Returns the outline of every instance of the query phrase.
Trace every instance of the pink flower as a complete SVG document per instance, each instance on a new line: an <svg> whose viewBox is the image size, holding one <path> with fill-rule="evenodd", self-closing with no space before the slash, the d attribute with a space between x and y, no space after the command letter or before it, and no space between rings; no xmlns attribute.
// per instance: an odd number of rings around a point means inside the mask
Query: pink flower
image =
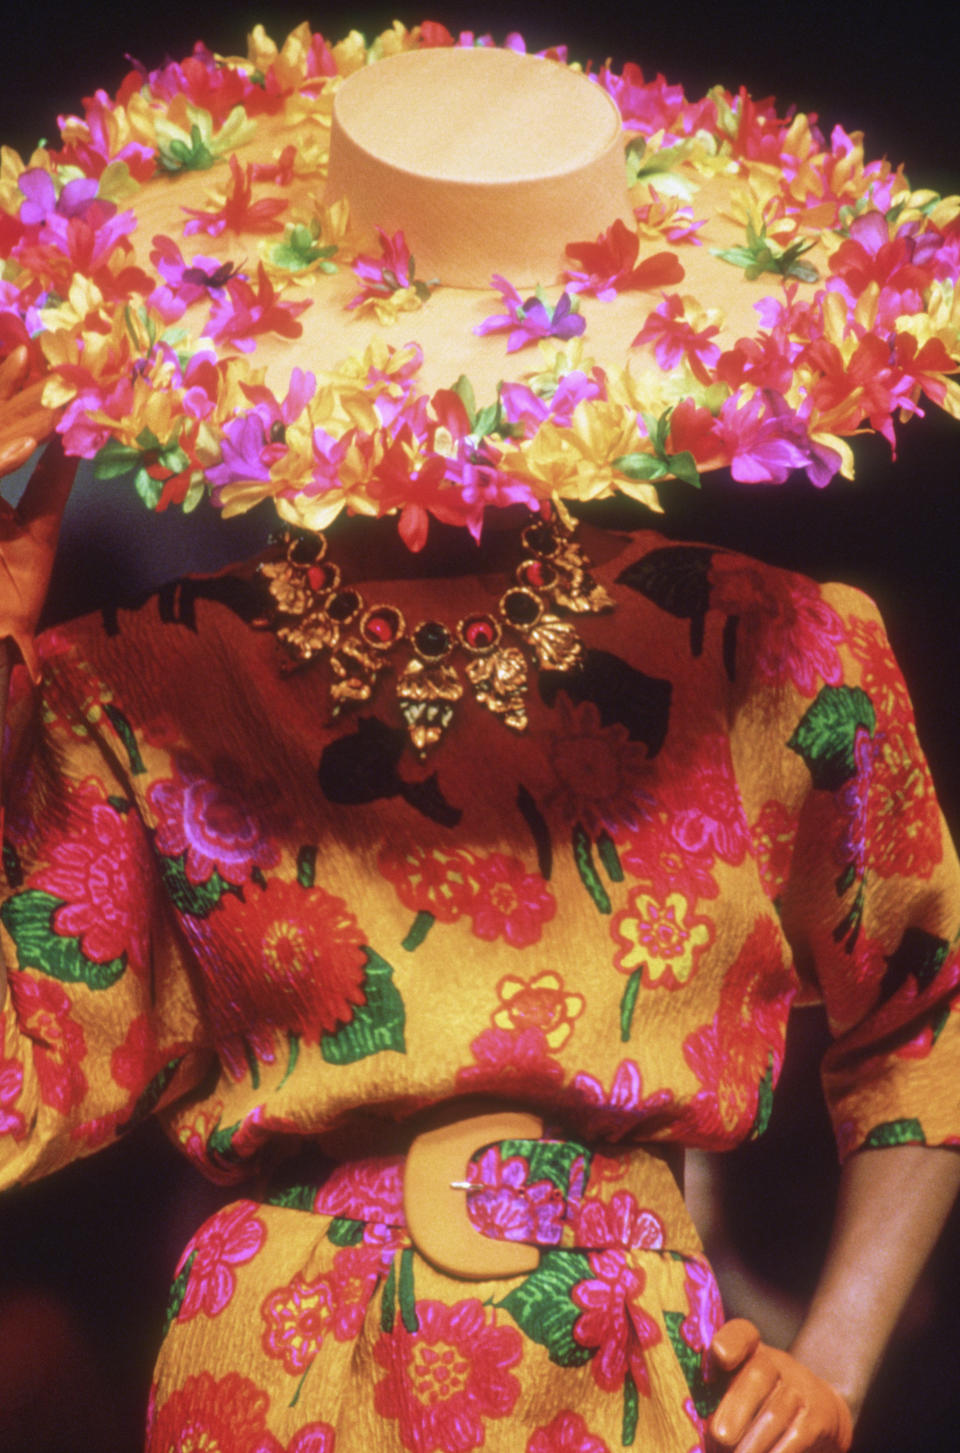
<svg viewBox="0 0 960 1453"><path fill-rule="evenodd" d="M689 1311L681 1326L681 1336L687 1345L700 1352L708 1359L709 1351L713 1336L725 1319L719 1289L709 1264L704 1260L688 1260L685 1267L685 1290ZM709 1377L709 1367L705 1361L704 1375Z"/></svg>
<svg viewBox="0 0 960 1453"><path fill-rule="evenodd" d="M183 225L184 236L202 231L215 238L225 232L270 234L282 231L282 224L278 219L288 208L288 199L282 196L252 201L252 169L250 165L243 169L235 153L229 157L231 176L224 204L209 211L187 207L181 208L191 219Z"/></svg>
<svg viewBox="0 0 960 1453"><path fill-rule="evenodd" d="M152 1400L148 1410L147 1453L253 1453L283 1453L281 1446L265 1425L270 1402L269 1395L246 1378L233 1371L217 1381L209 1371L191 1376L158 1407Z"/></svg>
<svg viewBox="0 0 960 1453"><path fill-rule="evenodd" d="M403 1188L403 1165L400 1157L369 1157L362 1160L336 1165L318 1192L314 1207L316 1213L358 1220L402 1224Z"/></svg>
<svg viewBox="0 0 960 1453"><path fill-rule="evenodd" d="M601 1082L585 1071L577 1072L571 1089L578 1112L578 1127L582 1126L582 1133L594 1139L614 1142L641 1126L650 1135L666 1120L664 1112L673 1108L673 1091L664 1088L644 1098L642 1073L634 1060L623 1060L615 1072L609 1093L604 1090Z"/></svg>
<svg viewBox="0 0 960 1453"><path fill-rule="evenodd" d="M22 1113L14 1107L22 1092L23 1086L23 1066L19 1061L12 1059L0 1059L0 1136L11 1135L15 1141L22 1139L26 1132L26 1122Z"/></svg>
<svg viewBox="0 0 960 1453"><path fill-rule="evenodd" d="M626 727L619 723L603 726L597 706L590 701L574 705L564 691L558 694L559 730L544 733L545 755L556 781L544 800L544 807L556 808L567 823L580 822L593 838L605 831L612 834L625 827L633 829L650 810L653 801L649 791L650 769L646 745L630 740Z"/></svg>
<svg viewBox="0 0 960 1453"><path fill-rule="evenodd" d="M535 1097L554 1094L563 1074L561 1064L550 1056L546 1038L541 1028L530 1027L519 1030L485 1029L471 1044L475 1065L462 1067L457 1074L457 1087L478 1091L503 1091L505 1084L518 1098L525 1094Z"/></svg>
<svg viewBox="0 0 960 1453"><path fill-rule="evenodd" d="M744 402L739 394L732 395L724 403L714 426L715 433L727 457L733 478L742 483L783 483L792 470L806 467L810 457L809 447L805 449L796 441L796 427L791 427L791 417L778 414L760 392Z"/></svg>
<svg viewBox="0 0 960 1453"><path fill-rule="evenodd" d="M565 1198L550 1179L527 1183L530 1166L521 1155L503 1159L499 1145L492 1145L470 1163L470 1178L476 1186L467 1195L467 1206L470 1219L478 1230L495 1240L527 1241L542 1245L557 1245L561 1239L566 1206Z"/></svg>
<svg viewBox="0 0 960 1453"><path fill-rule="evenodd" d="M496 853L476 862L473 867L473 875L478 891L467 907L473 921L473 933L488 942L501 937L514 947L522 948L539 941L544 923L552 919L556 911L555 901L548 885L539 873L529 873L520 860Z"/></svg>
<svg viewBox="0 0 960 1453"><path fill-rule="evenodd" d="M510 424L522 426L525 437L531 438L548 419L560 427L570 427L574 410L581 401L606 398L603 376L597 369L590 378L580 371L575 370L564 375L550 400L543 399L526 384L505 382L500 387L500 399L505 417Z"/></svg>
<svg viewBox="0 0 960 1453"><path fill-rule="evenodd" d="M191 1259L189 1277L177 1321L185 1322L201 1314L211 1318L218 1316L227 1306L235 1293L237 1281L234 1267L248 1263L259 1253L266 1238L266 1227L256 1214L258 1203L245 1200L227 1206L204 1224L185 1249L177 1269L179 1273Z"/></svg>
<svg viewBox="0 0 960 1453"><path fill-rule="evenodd" d="M53 913L52 926L59 935L79 938L82 955L95 963L108 963L126 954L131 967L141 971L147 963L146 926L149 908L151 866L141 823L135 812L122 813L103 800L100 787L91 779L80 786L74 805L75 811L64 838L53 845L48 866L35 876L34 884L64 901Z"/></svg>
<svg viewBox="0 0 960 1453"><path fill-rule="evenodd" d="M495 1325L496 1311L489 1317L479 1298L470 1298L449 1306L436 1301L417 1301L418 1332L410 1333L398 1319L391 1334L381 1336L374 1348L374 1359L387 1375L375 1385L375 1407L380 1416L397 1420L399 1437L410 1453L466 1453L486 1442L485 1420L508 1417L520 1395L520 1384L510 1371L523 1357L523 1342L515 1327Z"/></svg>
<svg viewBox="0 0 960 1453"><path fill-rule="evenodd" d="M254 867L270 868L279 857L278 847L267 837L260 816L250 804L250 791L235 778L236 774L228 763L222 767L219 780L207 778L199 764L181 755L173 761L174 777L155 782L148 791L149 802L157 815L156 847L160 853L174 857L185 855L185 873L190 884L206 883L216 871L226 882L239 885L246 881Z"/></svg>
<svg viewBox="0 0 960 1453"><path fill-rule="evenodd" d="M209 319L202 336L211 338L221 345L231 344L242 352L252 352L256 346L255 337L271 332L287 339L300 338L303 326L295 319L313 304L309 301L282 302L261 262L258 266L256 289L241 275L236 275L227 282L227 298L214 299Z"/></svg>
<svg viewBox="0 0 960 1453"><path fill-rule="evenodd" d="M223 301L226 282L237 272L231 263L198 254L188 261L184 258L178 245L164 234L153 237L153 248L149 258L165 282L151 293L147 303L156 309L167 323L178 320L191 304L213 297Z"/></svg>
<svg viewBox="0 0 960 1453"><path fill-rule="evenodd" d="M514 286L500 275L494 275L492 281L499 292L507 312L487 318L472 331L479 336L500 332L509 332L507 348L508 354L517 351L544 338L555 337L564 340L583 334L586 326L585 319L579 314L568 292L562 294L556 305L552 307L538 294L523 301Z"/></svg>
<svg viewBox="0 0 960 1453"><path fill-rule="evenodd" d="M309 1281L297 1273L290 1283L271 1292L262 1303L261 1312L265 1325L260 1340L266 1356L282 1361L285 1371L294 1376L302 1375L313 1361L323 1342L333 1318L335 1297L329 1279L321 1276Z"/></svg>
<svg viewBox="0 0 960 1453"><path fill-rule="evenodd" d="M300 1429L286 1449L286 1453L334 1453L335 1443L335 1430L326 1422L313 1422Z"/></svg>
<svg viewBox="0 0 960 1453"><path fill-rule="evenodd" d="M576 1245L588 1247L657 1250L664 1246L664 1226L662 1220L654 1211L640 1206L630 1191L616 1191L607 1202L590 1195L583 1201L576 1219Z"/></svg>
<svg viewBox="0 0 960 1453"><path fill-rule="evenodd" d="M414 279L415 263L402 231L398 231L391 236L378 226L376 230L381 246L381 258L359 255L353 263L353 271L365 285L346 305L348 310L355 309L372 300L380 298L389 298L394 293L405 288L417 286ZM429 291L428 284L421 284L425 289Z"/></svg>
<svg viewBox="0 0 960 1453"><path fill-rule="evenodd" d="M749 830L730 756L727 737L719 734L704 733L699 741L696 756L682 764L682 791L676 779L664 777L663 802L670 815L672 836L686 854L715 856L732 865L739 865L743 860L750 842Z"/></svg>
<svg viewBox="0 0 960 1453"><path fill-rule="evenodd" d="M690 135L702 127L715 131L717 123L715 102L710 98L688 103L681 86L667 84L663 76L659 74L653 82L645 82L641 67L629 61L619 76L604 65L596 78L616 102L626 128L647 135L663 130L678 136Z"/></svg>
<svg viewBox="0 0 960 1453"><path fill-rule="evenodd" d="M697 331L686 319L684 300L679 294L670 294L649 315L643 327L633 340L633 347L652 342L657 361L662 369L669 371L678 367L685 359L694 375L705 386L712 381L708 370L720 357L720 349L712 340L719 331L718 325L710 325Z"/></svg>
<svg viewBox="0 0 960 1453"><path fill-rule="evenodd" d="M568 269L565 274L571 292L593 293L600 301L610 301L621 291L652 291L677 284L683 280L685 272L675 253L668 251L658 252L637 263L640 241L636 232L631 232L619 217L595 242L569 243L565 251L579 266L579 270Z"/></svg>
<svg viewBox="0 0 960 1453"><path fill-rule="evenodd" d="M580 1414L569 1410L563 1410L548 1424L536 1429L531 1435L526 1446L526 1453L609 1453L608 1445L603 1439L591 1433Z"/></svg>
<svg viewBox="0 0 960 1453"><path fill-rule="evenodd" d="M623 1252L611 1250L589 1254L588 1258L593 1277L574 1285L572 1301L583 1310L573 1326L573 1337L580 1346L597 1349L589 1365L595 1381L604 1391L613 1392L621 1388L629 1371L640 1395L650 1396L650 1387L644 1352L661 1341L662 1333L656 1321L642 1309L639 1299L645 1284L645 1273L638 1267L629 1266Z"/></svg>

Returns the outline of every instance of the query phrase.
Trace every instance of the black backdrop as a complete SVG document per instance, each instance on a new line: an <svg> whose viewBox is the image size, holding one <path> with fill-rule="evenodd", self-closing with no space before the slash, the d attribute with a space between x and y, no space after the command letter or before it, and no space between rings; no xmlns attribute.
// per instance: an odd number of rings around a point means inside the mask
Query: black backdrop
<svg viewBox="0 0 960 1453"><path fill-rule="evenodd" d="M913 183L960 192L954 47L943 2L829 4L820 0L624 7L601 0L537 5L518 0L514 4L434 5L425 14L455 29L522 30L532 48L566 41L577 58L637 60L647 73L682 81L692 97L717 81L817 112L825 131L836 122L867 131L868 153L905 162ZM960 523L960 425L931 411L902 432L897 461L881 440L858 441L858 482L838 482L822 495L803 484L778 490L741 489L714 478L667 523L676 534L734 544L771 560L860 585L879 599L916 703L921 731L948 816L960 832L960 753L956 748L960 695L960 593L955 562ZM97 1167L82 1166L11 1197L0 1212L0 1296L19 1285L52 1286L76 1305L96 1355L113 1363L109 1384L118 1412L116 1450L133 1453L164 1288L180 1244L219 1196L185 1179L171 1150L149 1129L140 1144L112 1149ZM224 53L241 52L247 30L260 19L277 39L304 17L333 40L355 25L372 35L398 13L411 25L424 14L397 6L231 5L213 0L138 7L112 0L69 13L53 0L36 0L3 17L4 77L0 92L0 139L24 149L55 130L55 117L97 86L116 87L126 70L125 52L150 66L187 53L198 37ZM799 1093L783 1097L766 1142L731 1157L726 1190L731 1225L762 1273L801 1293L811 1271L804 1247L821 1242L829 1202L830 1172L808 1170L831 1155L813 1100L818 1029L807 1026L787 1071ZM914 1307L912 1320L884 1368L857 1443L864 1453L936 1453L956 1446L960 1316L950 1304L959 1284L958 1217L935 1265L944 1290ZM115 488L95 487L71 511L52 612L59 617L97 603L106 593L177 571L198 537L177 518L149 521ZM198 549L236 554L250 537L243 526L221 543L213 526ZM17 1453L28 1444L6 1442L0 1405L0 1453ZM84 1448L83 1435L63 1447Z"/></svg>

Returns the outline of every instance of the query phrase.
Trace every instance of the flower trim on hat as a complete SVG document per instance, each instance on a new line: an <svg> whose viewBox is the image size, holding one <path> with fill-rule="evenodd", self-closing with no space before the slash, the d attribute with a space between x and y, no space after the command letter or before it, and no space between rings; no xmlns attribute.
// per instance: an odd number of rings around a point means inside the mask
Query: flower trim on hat
<svg viewBox="0 0 960 1453"><path fill-rule="evenodd" d="M565 289L555 303L494 276L502 304L474 332L505 334L504 354L531 348L529 374L478 400L466 376L430 393L420 383L420 346L378 341L319 376L294 367L283 399L267 388L255 355L261 337L301 337L301 318L331 273L355 273L358 290L345 306L387 327L431 304L435 280L419 278L402 233L380 234L381 256L357 253L344 203L297 211L283 192L293 177L325 177L333 99L341 78L385 55L426 46L492 44L430 22L409 30L397 23L368 46L356 31L334 47L303 24L279 48L257 26L244 59L217 57L200 43L184 62L129 73L115 98L96 91L80 116L60 117L61 148L38 147L26 165L9 147L0 152L0 360L23 344L68 453L93 460L99 478L128 474L151 508L194 507L205 491L229 515L271 498L285 521L322 530L342 511L399 514L400 532L413 549L424 544L429 516L481 533L485 510L521 501L534 509L625 493L657 508L656 485L671 478L697 484L701 472L726 465L738 482L776 484L802 469L817 487L854 469L847 435L879 430L895 448L894 420L922 413L926 398L960 419L960 200L916 190L885 161L865 162L861 135L836 127L827 142L810 116L777 117L772 103L716 87L699 101L628 63L619 76L605 65L593 76L622 112L636 233L619 221L598 239L571 237ZM714 252L725 265L771 281L753 334L723 349L716 341L723 317L683 288L683 255L703 245L694 203L699 185L722 174L728 190L725 214L743 227L743 244ZM205 170L226 159L216 187L185 211L183 237L243 234L236 259L184 255L177 237L154 236L149 272L131 260L132 201L146 183L165 174ZM587 294L600 306L627 289L647 292L651 309L632 343L652 351L659 373L596 363L579 298ZM244 163L236 153L264 117L279 117L299 134L272 165ZM208 311L199 337L189 337L181 322L188 309ZM829 255L824 278L805 256L818 240ZM565 49L545 53L565 65Z"/></svg>

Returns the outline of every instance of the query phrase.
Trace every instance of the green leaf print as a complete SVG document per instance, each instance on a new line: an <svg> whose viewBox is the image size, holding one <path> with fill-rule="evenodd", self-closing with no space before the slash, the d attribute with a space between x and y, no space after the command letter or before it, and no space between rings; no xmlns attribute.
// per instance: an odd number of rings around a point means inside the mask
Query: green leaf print
<svg viewBox="0 0 960 1453"><path fill-rule="evenodd" d="M611 882L622 882L625 877L616 846L609 834L605 832L601 832L596 841L596 845L599 857L606 873Z"/></svg>
<svg viewBox="0 0 960 1453"><path fill-rule="evenodd" d="M926 1144L925 1132L920 1121L915 1118L903 1118L879 1124L873 1128L864 1141L864 1148L881 1148L906 1144Z"/></svg>
<svg viewBox="0 0 960 1453"><path fill-rule="evenodd" d="M414 1250L408 1247L401 1251L399 1261L398 1293L397 1298L404 1327L411 1334L418 1332L420 1327L416 1306L414 1286Z"/></svg>
<svg viewBox="0 0 960 1453"><path fill-rule="evenodd" d="M546 1349L551 1360L561 1367L582 1366L590 1360L596 1349L581 1346L574 1340L573 1329L581 1310L572 1299L573 1288L581 1281L589 1280L592 1274L587 1257L578 1252L543 1250L538 1268L499 1303L514 1319L526 1335Z"/></svg>
<svg viewBox="0 0 960 1453"><path fill-rule="evenodd" d="M131 1129L147 1118L158 1105L183 1059L183 1055L171 1059L156 1073L137 1099L129 1119L118 1127L118 1132Z"/></svg>
<svg viewBox="0 0 960 1453"><path fill-rule="evenodd" d="M435 921L435 916L428 910L418 911L410 928L400 946L407 952L414 952L425 939Z"/></svg>
<svg viewBox="0 0 960 1453"><path fill-rule="evenodd" d="M709 1385L703 1377L703 1355L684 1340L681 1329L686 1317L684 1312L665 1311L663 1317L669 1339L682 1371L698 1414L703 1418L709 1417L719 1404L728 1380L720 1377Z"/></svg>
<svg viewBox="0 0 960 1453"><path fill-rule="evenodd" d="M327 1231L327 1238L337 1246L355 1246L362 1243L364 1234L364 1222L350 1218L337 1216L332 1219ZM316 1196L314 1191L311 1196Z"/></svg>
<svg viewBox="0 0 960 1453"><path fill-rule="evenodd" d="M873 734L876 723L874 708L867 694L860 688L825 686L819 693L802 718L787 745L802 758L810 770L814 786L819 790L836 791L856 774L854 751L856 732L861 728Z"/></svg>
<svg viewBox="0 0 960 1453"><path fill-rule="evenodd" d="M309 1184L295 1184L276 1190L270 1191L266 1198L266 1204L306 1212L312 1212L317 1192L317 1187Z"/></svg>
<svg viewBox="0 0 960 1453"><path fill-rule="evenodd" d="M639 1398L637 1385L631 1372L628 1368L625 1375L623 1392L624 1396L624 1403L621 1441L624 1447L633 1447L635 1440L639 1414Z"/></svg>
<svg viewBox="0 0 960 1453"><path fill-rule="evenodd" d="M207 917L219 903L224 894L230 892L242 898L241 888L225 881L216 870L204 883L194 884L189 881L185 868L186 852L176 857L160 856L160 865L166 889L174 908L180 913L195 917Z"/></svg>
<svg viewBox="0 0 960 1453"><path fill-rule="evenodd" d="M164 1317L161 1335L161 1340L166 1337L172 1324L178 1315L184 1300L192 1266L197 1253L194 1249L188 1257L183 1267L171 1285Z"/></svg>
<svg viewBox="0 0 960 1453"><path fill-rule="evenodd" d="M315 875L317 852L317 847L312 845L304 845L299 851L297 857L297 880L301 887L308 889L313 887L315 883Z"/></svg>
<svg viewBox="0 0 960 1453"><path fill-rule="evenodd" d="M606 890L598 875L593 861L591 840L585 829L578 822L573 829L573 850L575 863L583 883L599 911L609 915L612 906Z"/></svg>
<svg viewBox="0 0 960 1453"><path fill-rule="evenodd" d="M84 983L92 990L105 990L115 984L125 972L126 964L123 956L105 963L95 963L81 953L79 938L55 933L52 922L55 912L64 905L61 899L42 891L29 889L8 899L0 911L0 918L16 944L19 963L22 968L33 968L63 982Z"/></svg>
<svg viewBox="0 0 960 1453"><path fill-rule="evenodd" d="M630 1039L634 1014L642 978L643 966L633 970L629 977L621 1000L620 1015L621 1042L627 1043Z"/></svg>
<svg viewBox="0 0 960 1453"><path fill-rule="evenodd" d="M364 982L365 1004L357 1008L350 1022L332 1034L324 1035L321 1040L322 1058L330 1064L345 1065L386 1050L405 1053L405 1011L403 1001L393 982L393 968L369 946L364 947L367 960Z"/></svg>
<svg viewBox="0 0 960 1453"><path fill-rule="evenodd" d="M772 1051L769 1056L767 1069L758 1087L758 1098L757 1109L753 1126L751 1132L751 1138L759 1138L768 1127L772 1111L774 1090L773 1082L774 1076L774 1057Z"/></svg>

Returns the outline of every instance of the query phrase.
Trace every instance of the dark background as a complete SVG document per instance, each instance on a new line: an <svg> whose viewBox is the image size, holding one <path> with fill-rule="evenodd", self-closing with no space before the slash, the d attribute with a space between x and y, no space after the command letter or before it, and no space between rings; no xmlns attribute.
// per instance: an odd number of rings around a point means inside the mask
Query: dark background
<svg viewBox="0 0 960 1453"><path fill-rule="evenodd" d="M534 5L435 5L425 13L453 29L522 30L531 49L565 41L577 59L637 61L651 77L659 70L696 97L717 81L818 113L825 132L835 123L867 132L868 154L904 162L913 184L960 192L955 47L947 4L764 3L621 6L605 3ZM0 1353L0 1453L95 1448L131 1453L139 1447L143 1403L167 1285L179 1249L199 1220L228 1196L192 1177L153 1126L132 1141L8 1198L0 1212L0 1311L23 1291L50 1289L53 1323L37 1322L39 1346L56 1326L76 1381L97 1393L90 1408L67 1384L26 1415L32 1434L15 1433L3 1399L27 1401L30 1366L39 1356L27 1340ZM738 546L773 561L860 585L879 600L915 701L921 732L954 834L960 829L960 593L955 562L960 523L960 425L931 410L901 432L897 461L877 438L857 442L858 479L818 493L806 484L743 489L718 476L670 511L668 532ZM304 17L333 41L355 25L370 37L399 14L412 25L424 12L377 6L122 5L113 0L65 13L50 0L38 0L4 16L0 138L26 151L97 86L116 88L127 69L125 52L151 67L186 54L199 37L221 53L242 53L246 31L260 19L277 41ZM806 1294L825 1235L833 1181L832 1150L815 1089L822 1027L808 1011L799 1017L778 1106L765 1141L725 1159L724 1198L730 1233L753 1269L793 1296ZM51 613L65 616L144 583L246 553L266 526L261 522L148 520L120 483L85 483L71 505ZM956 1217L880 1374L857 1437L859 1453L934 1453L956 1447L960 1403L960 1310L960 1218ZM4 1382L2 1366L13 1373L19 1353L26 1372ZM57 1434L57 1395L62 1400L65 1431ZM62 1311L74 1308L74 1341Z"/></svg>

